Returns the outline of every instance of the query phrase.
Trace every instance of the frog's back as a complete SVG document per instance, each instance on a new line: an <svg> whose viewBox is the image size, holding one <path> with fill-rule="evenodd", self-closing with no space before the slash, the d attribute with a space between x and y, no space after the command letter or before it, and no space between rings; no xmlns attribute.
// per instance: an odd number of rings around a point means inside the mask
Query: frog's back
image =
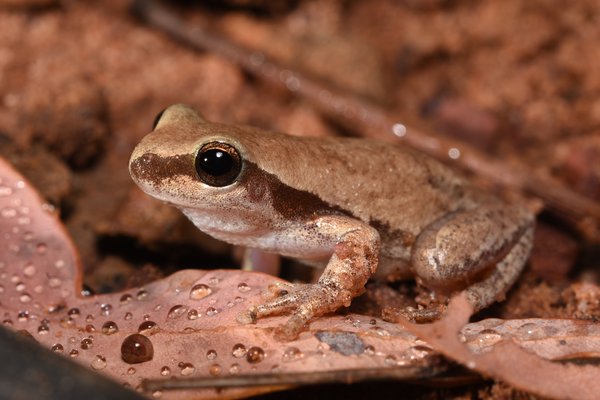
<svg viewBox="0 0 600 400"><path fill-rule="evenodd" d="M418 234L428 224L455 209L471 207L472 190L464 178L440 163L424 155L402 147L363 139L341 138L318 138L296 137L244 127L237 132L247 152L248 160L257 164L262 170L275 176L284 184L297 191L306 192L319 197L324 202L375 226L384 226L392 230L400 230Z"/></svg>

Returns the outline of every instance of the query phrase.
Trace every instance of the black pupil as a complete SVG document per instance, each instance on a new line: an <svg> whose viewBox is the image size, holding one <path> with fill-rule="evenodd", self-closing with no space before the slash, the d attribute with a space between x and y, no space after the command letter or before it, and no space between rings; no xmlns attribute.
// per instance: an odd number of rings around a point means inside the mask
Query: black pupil
<svg viewBox="0 0 600 400"><path fill-rule="evenodd" d="M233 166L234 162L230 154L222 150L216 149L209 149L202 153L201 157L199 157L199 165L203 171L213 176L218 176L226 174L231 171Z"/></svg>

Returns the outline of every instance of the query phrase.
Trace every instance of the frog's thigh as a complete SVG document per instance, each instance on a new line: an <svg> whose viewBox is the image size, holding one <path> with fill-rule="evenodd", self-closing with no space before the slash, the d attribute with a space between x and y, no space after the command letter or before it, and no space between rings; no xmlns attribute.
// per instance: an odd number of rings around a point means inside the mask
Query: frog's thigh
<svg viewBox="0 0 600 400"><path fill-rule="evenodd" d="M456 212L433 223L420 234L413 248L412 257L412 266L415 276L426 286L435 290L451 292L482 280L484 275L491 273L492 268L504 269L501 273L518 275L526 259L531 240L531 233L527 233L532 228L533 218L527 210L517 207L499 206L488 206L466 212ZM517 253L522 255L522 259L516 258ZM514 247L519 247L513 253Z"/></svg>
<svg viewBox="0 0 600 400"><path fill-rule="evenodd" d="M531 225L522 236L515 246L509 252L504 259L499 262L496 267L490 275L481 281L470 286L467 290L467 298L469 302L474 308L477 311L486 307L495 301L503 300L506 292L515 282L524 266L532 246L534 229Z"/></svg>

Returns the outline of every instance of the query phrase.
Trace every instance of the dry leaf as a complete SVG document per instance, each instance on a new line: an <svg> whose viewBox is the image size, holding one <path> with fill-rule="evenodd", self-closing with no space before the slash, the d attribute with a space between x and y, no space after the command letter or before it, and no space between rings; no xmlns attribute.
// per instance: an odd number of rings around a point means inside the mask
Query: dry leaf
<svg viewBox="0 0 600 400"><path fill-rule="evenodd" d="M447 314L442 320L428 325L415 325L399 317L399 322L410 331L425 340L442 354L486 376L502 380L519 389L549 398L572 399L596 399L600 390L600 369L596 366L580 366L572 364L563 364L549 361L520 347L511 340L502 340L497 342L487 350L477 354L471 351L460 339L459 331L467 322L473 311L464 293L451 299ZM545 325L532 323L524 327L522 321L516 330L523 329L523 333L532 332L527 336L534 341L537 334L540 339L538 328L544 330ZM580 328L571 334L581 335L584 341L587 333ZM557 333L550 329L545 332L544 338L550 333ZM597 334L597 327L590 323L582 325L593 326ZM556 339L547 339L555 341L554 345L560 345ZM507 330L511 329L510 324L503 327ZM547 347L552 347L552 343L548 343ZM576 322L570 326L577 326Z"/></svg>

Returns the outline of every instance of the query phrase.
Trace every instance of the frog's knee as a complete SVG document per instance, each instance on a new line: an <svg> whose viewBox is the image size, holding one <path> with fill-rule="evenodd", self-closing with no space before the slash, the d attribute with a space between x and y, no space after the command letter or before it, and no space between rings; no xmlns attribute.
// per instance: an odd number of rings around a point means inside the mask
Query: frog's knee
<svg viewBox="0 0 600 400"><path fill-rule="evenodd" d="M446 253L437 248L424 248L414 254L412 258L412 267L415 277L423 284L428 287L435 288L446 287L452 284L460 275L460 268L452 263L448 263L445 259Z"/></svg>

